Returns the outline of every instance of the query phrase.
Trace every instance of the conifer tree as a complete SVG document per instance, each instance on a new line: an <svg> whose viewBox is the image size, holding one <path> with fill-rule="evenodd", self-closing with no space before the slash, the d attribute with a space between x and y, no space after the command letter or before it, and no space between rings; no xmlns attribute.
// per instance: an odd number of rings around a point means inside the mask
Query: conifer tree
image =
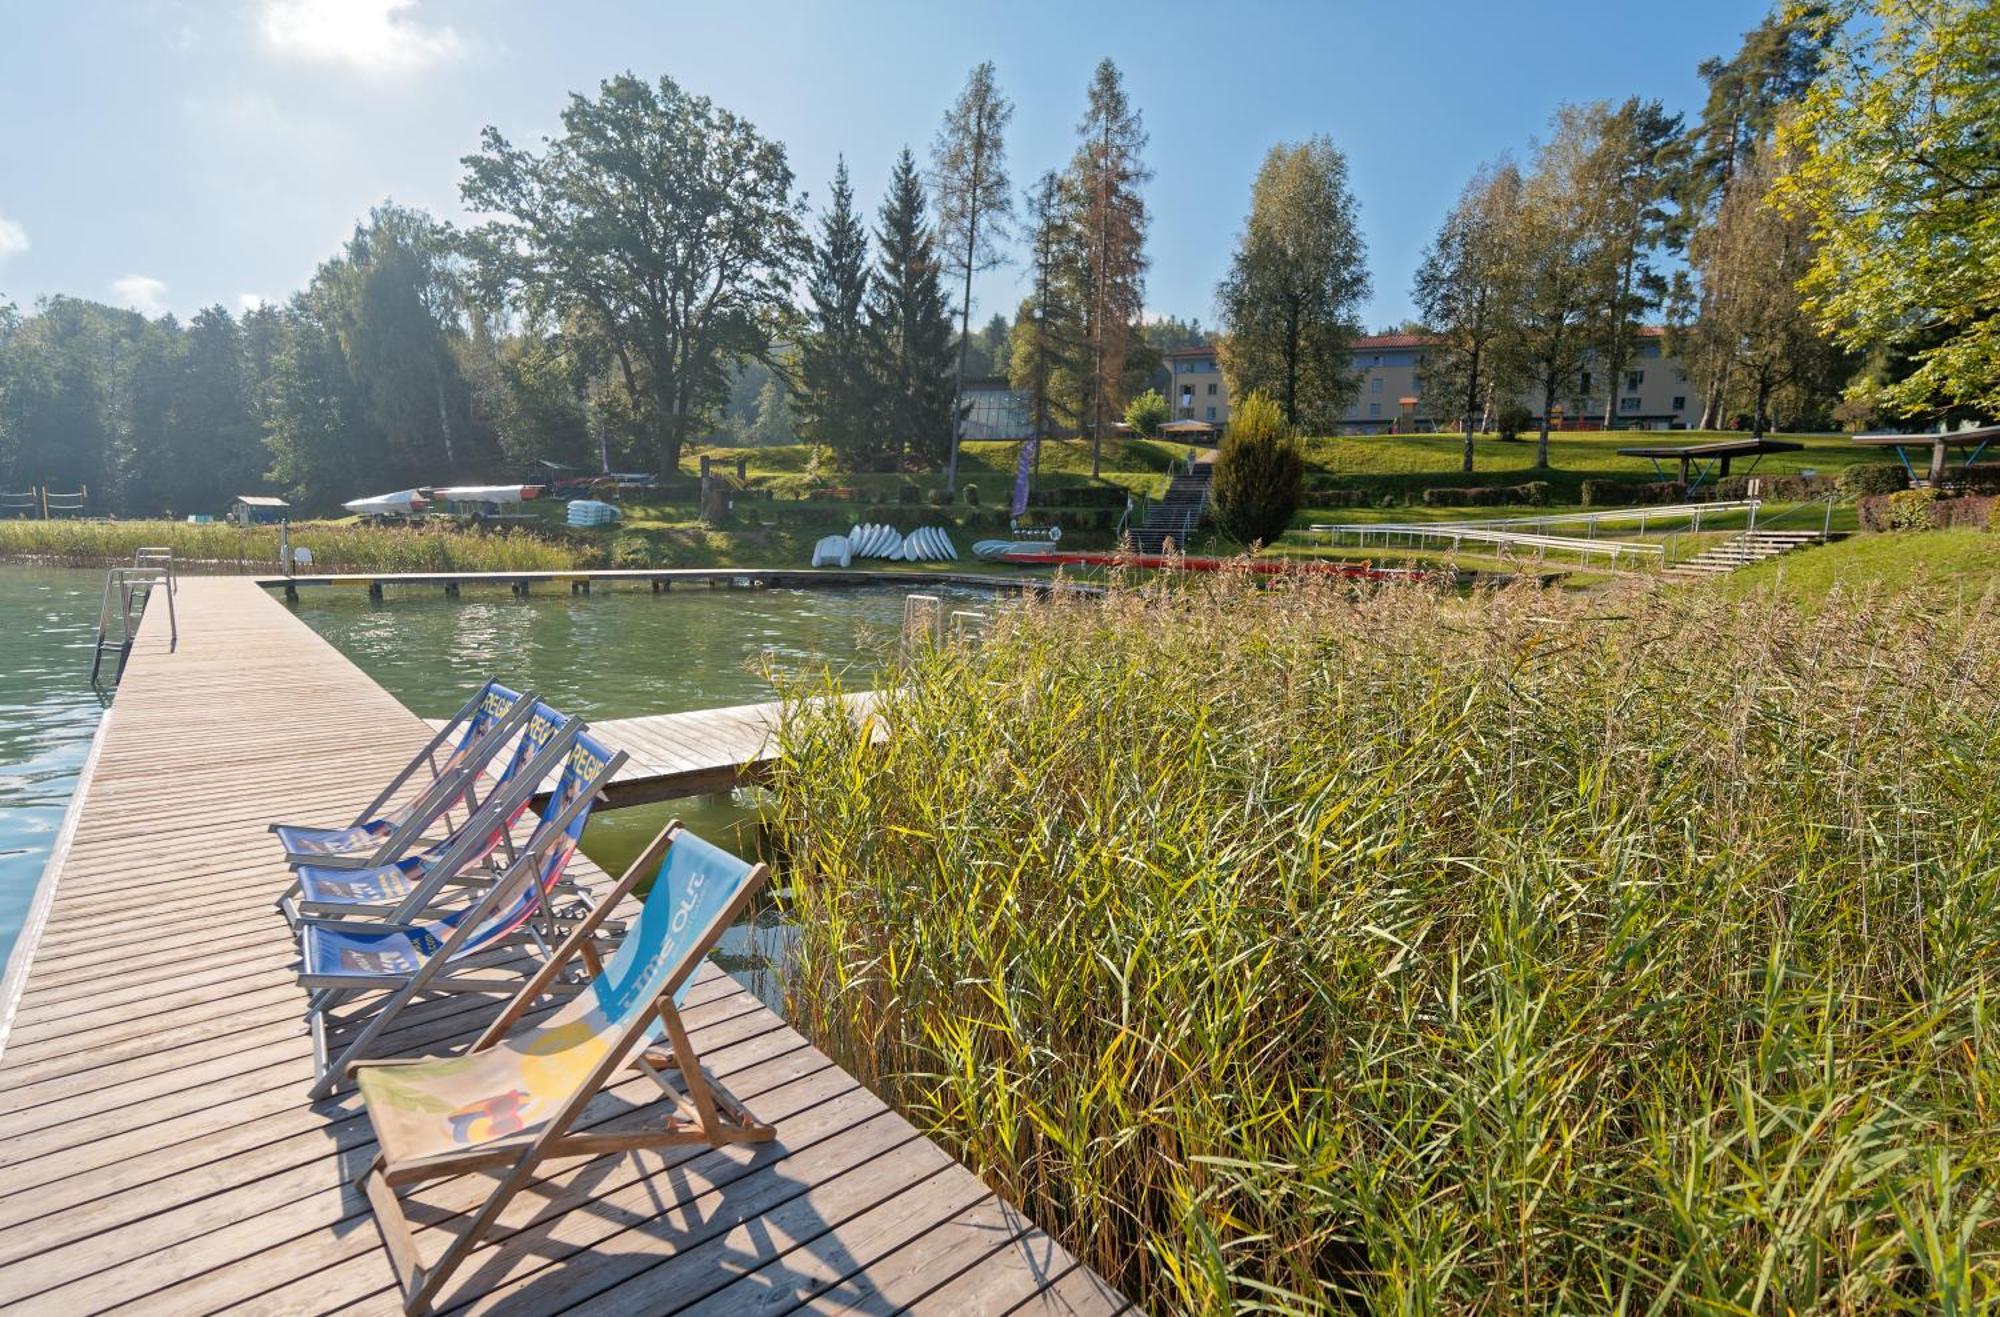
<svg viewBox="0 0 2000 1317"><path fill-rule="evenodd" d="M1143 307L1147 210L1139 189L1152 175L1140 158L1148 139L1139 112L1130 105L1117 65L1105 57L1095 69L1085 117L1079 125L1080 143L1065 180L1083 258L1073 266L1081 282L1075 301L1082 314L1088 356L1083 423L1092 435L1092 478L1101 475L1103 435L1122 410L1126 365Z"/></svg>
<svg viewBox="0 0 2000 1317"><path fill-rule="evenodd" d="M949 448L952 427L954 348L949 305L942 288L942 272L927 215L925 190L912 153L905 147L894 167L887 196L878 214L878 264L868 299L869 343L879 397L880 448L941 466Z"/></svg>
<svg viewBox="0 0 2000 1317"><path fill-rule="evenodd" d="M991 61L975 67L961 96L948 113L933 148L933 181L936 192L940 233L952 270L961 279L960 330L953 407L953 429L944 485L948 492L956 487L959 433L964 423L963 394L971 338L970 321L973 274L1003 262L999 244L1005 240L1012 211L1011 188L1005 166L1004 133L1014 108L998 89Z"/></svg>
<svg viewBox="0 0 2000 1317"><path fill-rule="evenodd" d="M849 465L865 465L880 437L873 415L866 306L869 290L868 237L854 205L848 170L842 159L834 175L829 208L822 217L807 276L806 326L798 347L800 389L792 402L798 433L829 448Z"/></svg>

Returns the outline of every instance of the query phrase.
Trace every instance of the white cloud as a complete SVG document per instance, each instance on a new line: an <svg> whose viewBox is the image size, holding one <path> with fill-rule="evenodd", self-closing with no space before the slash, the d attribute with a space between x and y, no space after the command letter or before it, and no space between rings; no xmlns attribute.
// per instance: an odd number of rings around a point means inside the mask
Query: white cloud
<svg viewBox="0 0 2000 1317"><path fill-rule="evenodd" d="M260 0L260 31L266 47L276 53L308 61L339 65L363 73L392 75L413 73L459 55L463 43L451 26L424 26L412 14L419 0Z"/></svg>
<svg viewBox="0 0 2000 1317"><path fill-rule="evenodd" d="M0 215L0 260L28 251L30 244L26 230L21 224Z"/></svg>
<svg viewBox="0 0 2000 1317"><path fill-rule="evenodd" d="M252 292L242 292L237 295L236 303L239 313L246 314L256 311L268 304L268 300L263 295Z"/></svg>
<svg viewBox="0 0 2000 1317"><path fill-rule="evenodd" d="M152 319L166 314L169 309L166 299L167 285L160 279L143 275L128 275L113 282L111 287L115 302Z"/></svg>

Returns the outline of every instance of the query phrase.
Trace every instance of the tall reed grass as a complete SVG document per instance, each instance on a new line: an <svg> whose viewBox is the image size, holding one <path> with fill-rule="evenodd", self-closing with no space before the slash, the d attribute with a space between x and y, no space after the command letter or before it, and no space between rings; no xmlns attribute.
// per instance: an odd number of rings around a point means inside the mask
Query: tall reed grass
<svg viewBox="0 0 2000 1317"><path fill-rule="evenodd" d="M1916 595L1854 597L1807 620L1774 599L1737 604L1690 591L1625 600L1511 591L1465 600L1409 587L1358 598L1311 585L1259 593L1225 580L1177 594L1117 591L1100 604L1053 601L1004 612L981 644L924 648L882 676L884 741L823 706L791 705L774 785L801 930L787 1003L799 1026L1132 1297L1157 1310L1816 1312L1990 1310L2000 1292L2000 614Z"/></svg>
<svg viewBox="0 0 2000 1317"><path fill-rule="evenodd" d="M585 549L524 533L474 533L443 526L377 527L352 524L304 522L291 527L291 544L312 550L314 571L348 572L558 570L583 565ZM30 559L91 568L129 562L136 547L171 545L178 560L212 570L277 571L280 533L276 526L197 525L170 521L117 521L0 521L0 558Z"/></svg>

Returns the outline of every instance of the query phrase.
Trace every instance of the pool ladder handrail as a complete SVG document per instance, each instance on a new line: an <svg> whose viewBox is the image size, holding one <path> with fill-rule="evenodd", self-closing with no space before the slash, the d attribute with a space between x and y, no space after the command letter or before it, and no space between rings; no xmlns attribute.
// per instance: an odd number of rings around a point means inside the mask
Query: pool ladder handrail
<svg viewBox="0 0 2000 1317"><path fill-rule="evenodd" d="M178 631L174 599L177 588L170 558L165 563L155 562L145 566L115 567L107 571L95 638L91 679L93 686L99 683L102 660L107 650L116 649L119 658L111 681L115 684L120 678L136 636L138 621L134 615L134 601L139 601L139 619L143 618L144 607L156 587L164 585L170 629L170 649L177 649ZM115 639L112 632L114 621L119 627Z"/></svg>

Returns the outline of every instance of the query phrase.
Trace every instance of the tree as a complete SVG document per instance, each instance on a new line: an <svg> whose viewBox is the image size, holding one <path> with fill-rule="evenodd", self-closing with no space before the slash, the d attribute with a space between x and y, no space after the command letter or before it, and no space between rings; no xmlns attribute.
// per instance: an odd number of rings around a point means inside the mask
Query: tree
<svg viewBox="0 0 2000 1317"><path fill-rule="evenodd" d="M835 451L849 466L866 466L881 438L873 413L866 306L869 291L868 236L855 207L847 169L842 159L835 170L829 208L822 217L807 276L805 321L798 345L799 392L794 401L800 434Z"/></svg>
<svg viewBox="0 0 2000 1317"><path fill-rule="evenodd" d="M1769 16L1745 36L1737 53L1730 60L1709 59L1699 69L1709 91L1697 123L1688 132L1681 195L1667 234L1669 246L1681 250L1701 228L1712 222L1748 150L1774 133L1780 117L1801 100L1818 75L1827 35L1818 20L1825 14L1822 6L1801 4ZM1700 428L1713 428L1722 424L1730 382L1731 355L1705 356L1702 349L1715 346L1690 339L1685 357L1691 375L1703 383ZM1700 320L1709 317L1709 289L1685 289L1692 305L1677 312L1678 320Z"/></svg>
<svg viewBox="0 0 2000 1317"><path fill-rule="evenodd" d="M1499 346L1511 308L1507 248L1520 216L1522 182L1518 170L1507 161L1494 168L1482 168L1467 185L1420 262L1412 294L1430 342L1424 357L1420 387L1431 416L1459 418L1463 434L1462 471L1474 470L1474 436L1496 397L1509 397L1518 390L1518 381L1505 376Z"/></svg>
<svg viewBox="0 0 2000 1317"><path fill-rule="evenodd" d="M1157 390L1149 389L1133 397L1126 408L1125 421L1134 431L1144 437L1150 438L1158 435L1159 427L1171 416L1167 401Z"/></svg>
<svg viewBox="0 0 2000 1317"><path fill-rule="evenodd" d="M1591 222L1593 175L1591 165L1605 111L1603 107L1564 107L1556 114L1554 134L1537 152L1534 169L1523 184L1520 214L1507 243L1504 283L1511 293L1498 353L1505 372L1527 381L1540 394L1541 410L1536 466L1548 467L1551 416L1562 397L1574 397L1600 305L1595 294L1607 285L1607 250L1602 230Z"/></svg>
<svg viewBox="0 0 2000 1317"><path fill-rule="evenodd" d="M1676 215L1670 199L1684 190L1680 180L1685 168L1686 144L1681 115L1667 113L1659 100L1643 101L1634 97L1602 119L1591 172L1600 180L1593 193L1609 259L1602 268L1610 281L1598 295L1604 307L1595 356L1608 382L1603 418L1605 429L1615 429L1619 391L1617 383L1634 349L1637 331L1646 312L1659 308L1667 292L1667 281L1654 264L1654 254L1669 244Z"/></svg>
<svg viewBox="0 0 2000 1317"><path fill-rule="evenodd" d="M285 316L285 331L273 362L266 423L266 441L273 460L269 477L292 499L309 509L328 510L358 487L358 477L379 471L372 433L364 415L365 403L353 380L336 333L308 291L295 297Z"/></svg>
<svg viewBox="0 0 2000 1317"><path fill-rule="evenodd" d="M893 169L888 193L877 216L878 265L868 299L868 328L879 401L880 433L887 449L939 463L945 460L954 426L954 347L949 305L945 297L933 235L927 221L924 188L911 152L905 147Z"/></svg>
<svg viewBox="0 0 2000 1317"><path fill-rule="evenodd" d="M973 274L993 268L1004 261L998 244L1005 241L1012 214L1012 189L1006 172L1004 134L1013 112L1012 104L998 91L993 63L986 62L974 67L959 99L948 112L933 146L932 184L937 202L939 239L954 272L961 277L960 331L952 410L953 421L945 477L946 491L955 490L959 440L964 418L963 397L969 341Z"/></svg>
<svg viewBox="0 0 2000 1317"><path fill-rule="evenodd" d="M1218 524L1237 541L1246 545L1274 543L1284 532L1302 500L1305 465L1302 447L1274 399L1254 391L1233 406L1212 479Z"/></svg>
<svg viewBox="0 0 2000 1317"><path fill-rule="evenodd" d="M1779 187L1779 202L1808 222L1818 246L1804 282L1808 308L1826 329L1856 351L1908 350L1913 368L1899 379L1858 385L1851 395L1915 416L2000 415L2000 135L2000 10L1978 0L1847 0L1818 21L1829 45L1829 72L1807 93L1797 117L1780 126L1780 145L1797 160Z"/></svg>
<svg viewBox="0 0 2000 1317"><path fill-rule="evenodd" d="M1118 412L1135 325L1143 308L1144 240L1149 217L1138 189L1152 176L1140 158L1148 139L1138 112L1130 106L1117 66L1107 57L1098 64L1089 93L1088 108L1078 130L1081 141L1066 178L1067 199L1075 213L1073 231L1083 259L1071 263L1070 274L1080 283L1073 300L1081 313L1088 354L1083 421L1092 436L1092 478L1101 477L1103 433Z"/></svg>
<svg viewBox="0 0 2000 1317"><path fill-rule="evenodd" d="M1706 288L1712 289L1708 314L1695 333L1712 345L1709 355L1726 359L1749 389L1753 432L1761 438L1771 419L1773 400L1783 392L1825 376L1830 353L1813 316L1802 304L1796 287L1811 267L1815 248L1804 215L1785 213L1773 204L1771 190L1782 169L1775 148L1746 153L1712 223L1696 235L1689 252Z"/></svg>
<svg viewBox="0 0 2000 1317"><path fill-rule="evenodd" d="M784 147L761 136L747 121L663 77L654 85L626 73L603 83L595 100L576 94L562 113L563 132L540 155L514 147L492 126L483 131L481 153L468 157L461 191L468 208L498 216L477 233L476 255L488 286L516 298L531 318L571 319L600 340L652 445L661 475L676 473L683 444L725 396L733 364L748 358L769 358L774 331L785 317L806 242Z"/></svg>
<svg viewBox="0 0 2000 1317"><path fill-rule="evenodd" d="M1020 305L1012 331L1008 356L1010 385L1030 394L1031 432L1037 440L1052 437L1059 424L1076 425L1082 414L1086 365L1083 320L1071 295L1082 281L1075 267L1084 260L1073 231L1074 216L1059 176L1045 172L1027 198L1031 227L1032 292Z"/></svg>
<svg viewBox="0 0 2000 1317"><path fill-rule="evenodd" d="M1269 151L1253 185L1251 210L1229 275L1217 289L1224 327L1219 355L1232 395L1265 392L1276 398L1289 426L1330 430L1359 389L1350 354L1360 306L1370 287L1344 156L1326 137L1316 137L1298 145L1277 145Z"/></svg>
<svg viewBox="0 0 2000 1317"><path fill-rule="evenodd" d="M791 444L796 438L789 396L783 377L773 373L766 380L758 394L756 415L750 438L754 444L765 446Z"/></svg>

